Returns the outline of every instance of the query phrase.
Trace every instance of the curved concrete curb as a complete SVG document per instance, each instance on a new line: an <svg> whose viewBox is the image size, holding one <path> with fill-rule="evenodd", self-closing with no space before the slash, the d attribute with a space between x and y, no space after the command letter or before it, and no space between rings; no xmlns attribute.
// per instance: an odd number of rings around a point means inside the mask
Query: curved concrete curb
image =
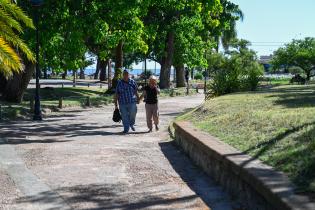
<svg viewBox="0 0 315 210"><path fill-rule="evenodd" d="M273 210L315 210L315 205L306 196L302 196L294 194L294 187L289 180L287 176L280 172L275 171L273 168L262 163L262 162L240 152L212 136L196 129L189 122L174 122L175 134L175 142L182 147L185 152L194 160L196 164L202 167L204 171L214 178L218 182L236 199L239 199L246 209Z"/></svg>

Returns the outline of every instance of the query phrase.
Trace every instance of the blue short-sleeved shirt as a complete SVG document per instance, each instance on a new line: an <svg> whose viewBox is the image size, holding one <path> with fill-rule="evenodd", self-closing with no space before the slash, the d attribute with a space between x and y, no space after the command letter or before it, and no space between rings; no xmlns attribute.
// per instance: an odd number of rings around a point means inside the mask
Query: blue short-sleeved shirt
<svg viewBox="0 0 315 210"><path fill-rule="evenodd" d="M137 102L136 93L138 88L136 83L133 79L129 79L127 83L123 80L119 80L116 88L116 92L119 96L118 100L119 104L126 104L135 103Z"/></svg>

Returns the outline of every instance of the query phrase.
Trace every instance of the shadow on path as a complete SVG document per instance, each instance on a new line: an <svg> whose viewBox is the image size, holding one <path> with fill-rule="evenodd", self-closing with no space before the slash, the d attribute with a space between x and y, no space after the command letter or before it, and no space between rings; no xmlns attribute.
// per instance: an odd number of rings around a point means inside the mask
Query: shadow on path
<svg viewBox="0 0 315 210"><path fill-rule="evenodd" d="M219 186L206 174L197 166L196 166L184 152L176 147L173 142L164 142L158 143L163 153L170 163L175 171L181 178L190 188L193 191L213 210L224 210L235 209L242 210L236 207L232 207L232 202L229 201L230 197L224 193L222 188Z"/></svg>
<svg viewBox="0 0 315 210"><path fill-rule="evenodd" d="M103 184L99 185L95 184L87 185L79 185L71 187L65 187L53 190L63 197L66 203L74 209L88 209L92 210L111 209L118 209L127 210L155 208L162 209L178 209L172 206L181 205L179 204L185 205L198 197L194 195L176 198L172 198L171 196L166 196L164 191L158 190L154 190L154 186L131 186L120 183L118 184ZM53 204L58 205L55 195L48 191L49 192L43 192L38 195L34 196L23 197L17 200L17 203L22 204L36 203L37 204ZM188 208L192 208L192 206L187 206Z"/></svg>

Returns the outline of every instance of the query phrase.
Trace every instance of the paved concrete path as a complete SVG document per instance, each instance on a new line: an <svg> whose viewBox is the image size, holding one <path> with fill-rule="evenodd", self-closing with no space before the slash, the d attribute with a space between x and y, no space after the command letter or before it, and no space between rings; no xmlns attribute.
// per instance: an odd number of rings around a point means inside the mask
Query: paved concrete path
<svg viewBox="0 0 315 210"><path fill-rule="evenodd" d="M201 103L203 96L199 96L161 99L160 104L161 128L160 132L146 133L144 109L143 103L138 108L136 132L125 135L121 135L122 128L120 124L114 124L111 119L113 107L109 106L104 108L79 110L68 110L52 116L39 123L28 121L6 124L0 124L1 137L5 137L0 142L0 182L1 186L0 195L0 209L134 209L202 209L225 210L233 209L233 204L219 186L194 165L188 158L169 141L167 126L172 119L186 109L194 107Z"/></svg>

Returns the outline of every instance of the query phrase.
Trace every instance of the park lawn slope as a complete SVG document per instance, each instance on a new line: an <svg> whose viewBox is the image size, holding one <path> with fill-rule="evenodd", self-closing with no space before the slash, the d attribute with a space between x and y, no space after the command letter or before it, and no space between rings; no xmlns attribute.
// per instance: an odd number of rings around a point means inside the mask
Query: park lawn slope
<svg viewBox="0 0 315 210"><path fill-rule="evenodd" d="M314 198L315 192L315 85L301 86L291 86L287 85L251 92L239 93L222 96L210 100L201 106L177 119L190 121L197 127L217 137L236 148L254 157L258 158L267 164L272 166L276 169L285 172L298 187L297 192L306 193Z"/></svg>

